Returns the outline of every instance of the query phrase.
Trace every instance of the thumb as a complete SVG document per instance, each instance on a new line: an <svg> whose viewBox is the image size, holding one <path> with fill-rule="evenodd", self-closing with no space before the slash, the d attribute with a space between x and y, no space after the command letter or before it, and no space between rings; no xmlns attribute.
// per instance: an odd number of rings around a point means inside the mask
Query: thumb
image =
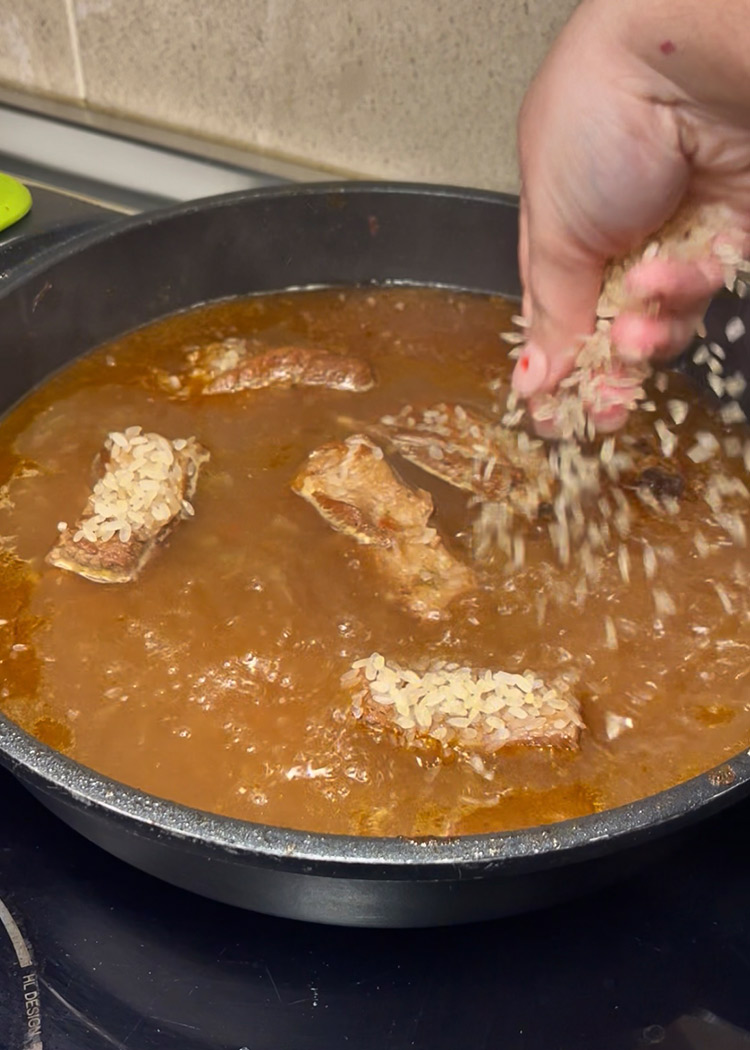
<svg viewBox="0 0 750 1050"><path fill-rule="evenodd" d="M547 228L541 233L523 203L519 231L519 259L526 308L530 321L527 343L514 369L513 388L524 398L554 389L562 378L571 370L581 340L593 331L605 263L605 259L584 248L571 237Z"/></svg>

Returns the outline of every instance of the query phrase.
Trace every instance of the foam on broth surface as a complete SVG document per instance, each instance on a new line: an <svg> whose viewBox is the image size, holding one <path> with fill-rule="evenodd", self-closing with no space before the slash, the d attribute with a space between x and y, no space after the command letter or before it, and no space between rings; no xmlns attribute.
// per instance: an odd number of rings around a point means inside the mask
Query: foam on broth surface
<svg viewBox="0 0 750 1050"><path fill-rule="evenodd" d="M716 553L701 559L692 541L696 528L706 529L704 503L684 500L678 517L667 520L638 505L631 541L632 580L624 585L614 553L584 609L576 607L570 575L555 566L545 526L530 527L524 570L509 575L501 563L479 565L480 592L456 601L443 621L420 621L380 595L381 584L350 538L335 532L288 485L310 451L408 404L458 403L485 411L496 401L487 380L510 377L510 365L498 334L508 328L512 306L498 299L437 291L392 289L285 293L208 306L137 331L73 364L33 393L0 424L0 536L0 668L3 711L41 739L90 766L139 789L214 812L309 830L371 834L473 833L544 823L609 807L653 793L710 767L750 744L750 635L744 551L723 537ZM461 663L553 677L575 672L586 725L580 753L500 752L489 782L458 761L423 769L414 755L374 739L346 717L349 700L339 681L352 662L376 650L406 666L426 653ZM195 497L196 517L180 526L135 584L97 585L43 564L60 521L75 521L92 485L92 462L108 432L136 424L170 437L193 435L212 452ZM257 335L273 346L299 341L366 358L377 372L377 386L365 393L303 389L250 391L240 395L171 400L146 378L148 367L179 369L188 346L236 335ZM468 495L394 457L400 477L432 492L438 525L454 553L468 561L473 514ZM660 561L655 583L672 597L678 613L659 621L642 561L642 539L674 548L675 562ZM691 432L718 426L693 407L679 437L687 448ZM609 740L612 714L634 723ZM562 600L549 602L540 627L538 596L546 593ZM608 648L607 617L617 626L618 649ZM665 397L692 397L676 378ZM632 427L651 434L653 421L643 413ZM742 458L725 462L724 470L744 475ZM717 595L717 582L730 596L730 613Z"/></svg>

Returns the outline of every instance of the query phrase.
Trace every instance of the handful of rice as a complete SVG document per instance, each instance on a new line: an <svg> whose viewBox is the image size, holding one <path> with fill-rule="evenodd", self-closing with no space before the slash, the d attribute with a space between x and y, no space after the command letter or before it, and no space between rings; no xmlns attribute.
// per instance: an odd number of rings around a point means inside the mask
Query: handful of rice
<svg viewBox="0 0 750 1050"><path fill-rule="evenodd" d="M581 342L573 371L560 384L558 390L539 398L534 415L538 421L551 420L562 440L582 440L594 438L596 430L591 414L608 407L608 390L617 390L617 402L632 410L645 396L642 383L651 373L651 365L622 362L614 353L611 336L612 324L619 315L640 305L632 301L626 289L627 275L636 265L656 259L690 262L714 258L721 264L726 288L735 288L739 274L749 269L742 256L730 243L737 229L729 210L722 205L686 205L653 236L624 258L611 261L606 270L597 306L595 331ZM514 412L516 405L513 397L509 409ZM523 345L521 341L514 354L520 354ZM512 342L520 342L514 333Z"/></svg>
<svg viewBox="0 0 750 1050"><path fill-rule="evenodd" d="M556 487L553 521L548 530L560 562L568 565L575 550L587 580L596 578L600 561L606 553L611 539L620 544L630 533L630 512L627 499L616 484L621 472L633 466L629 450L619 448L617 436L608 437L599 447L584 452L582 445L596 439L595 414L615 402L632 410L642 404L645 410L654 411L654 403L647 401L643 384L652 372L650 364L621 362L613 349L612 324L621 313L637 307L627 292L626 276L638 264L658 258L686 262L714 258L721 264L726 287L732 289L740 283L749 268L732 244L737 228L728 209L720 205L699 206L685 206L653 236L624 258L612 261L606 269L597 307L595 332L581 340L573 369L555 391L535 399L534 419L551 421L560 441L550 448L549 460ZM500 548L520 568L525 526L506 504L486 502L481 508L475 526L475 549L480 557ZM655 429L664 457L673 456L677 440L669 425L683 421L688 408L684 402L669 402L672 419L655 419ZM516 429L523 423L527 411L514 392L510 393L501 424ZM739 397L745 380L709 376L713 391ZM721 411L724 423L742 421L745 415L734 401ZM510 356L520 356L526 337L517 331L505 337L514 347ZM616 483L611 493L615 506L599 498L603 479ZM658 389L665 390L667 377L662 372L656 376ZM519 443L528 439L523 430L517 429Z"/></svg>

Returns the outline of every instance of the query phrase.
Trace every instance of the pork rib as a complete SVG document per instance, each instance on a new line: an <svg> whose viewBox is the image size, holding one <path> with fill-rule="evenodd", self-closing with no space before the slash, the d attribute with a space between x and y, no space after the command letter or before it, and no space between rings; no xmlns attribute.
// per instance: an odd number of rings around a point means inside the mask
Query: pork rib
<svg viewBox="0 0 750 1050"><path fill-rule="evenodd" d="M168 376L165 384L174 391L195 392L205 395L213 395L274 387L315 386L341 391L364 392L374 387L375 379L371 366L362 359L321 349L289 345L268 349L250 349L244 339L229 338L192 351L188 358L192 367L186 377Z"/></svg>
<svg viewBox="0 0 750 1050"><path fill-rule="evenodd" d="M399 454L422 469L456 487L474 494L483 501L507 501L532 517L536 514L538 502L551 499L552 481L548 460L541 442L529 440L525 448L519 446L519 435L469 408L452 404L440 404L418 411L408 406L395 416L383 416L372 432L390 443Z"/></svg>
<svg viewBox="0 0 750 1050"><path fill-rule="evenodd" d="M353 435L344 442L333 442L314 451L292 483L293 490L310 502L335 529L371 549L371 557L385 583L387 596L399 602L416 615L433 618L439 616L453 599L477 586L474 573L451 554L435 529L427 525L434 508L428 492L410 489L398 479L386 461L381 448L363 435Z"/></svg>
<svg viewBox="0 0 750 1050"><path fill-rule="evenodd" d="M200 466L209 459L209 453L194 438L171 440L154 433L143 434L138 426L108 436L99 459L102 472L77 523L71 527L62 522L58 541L47 556L47 563L95 582L106 583L126 583L136 579L147 562L180 521L194 513L190 501L195 493Z"/></svg>
<svg viewBox="0 0 750 1050"><path fill-rule="evenodd" d="M405 667L374 652L370 657L356 661L342 679L342 684L352 697L351 715L368 729L379 734L386 732L402 745L417 750L430 750L444 756L454 753L486 759L509 745L578 749L583 722L578 701L563 681L548 685L531 672L517 674L469 667L434 659L420 669Z"/></svg>

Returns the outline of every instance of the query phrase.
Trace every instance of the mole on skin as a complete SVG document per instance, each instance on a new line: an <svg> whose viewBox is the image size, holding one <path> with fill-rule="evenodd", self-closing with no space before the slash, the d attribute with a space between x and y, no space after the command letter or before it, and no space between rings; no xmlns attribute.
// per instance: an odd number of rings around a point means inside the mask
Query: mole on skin
<svg viewBox="0 0 750 1050"><path fill-rule="evenodd" d="M676 47L671 40L666 40L660 44L660 48L661 52L665 55L669 55L676 51Z"/></svg>

